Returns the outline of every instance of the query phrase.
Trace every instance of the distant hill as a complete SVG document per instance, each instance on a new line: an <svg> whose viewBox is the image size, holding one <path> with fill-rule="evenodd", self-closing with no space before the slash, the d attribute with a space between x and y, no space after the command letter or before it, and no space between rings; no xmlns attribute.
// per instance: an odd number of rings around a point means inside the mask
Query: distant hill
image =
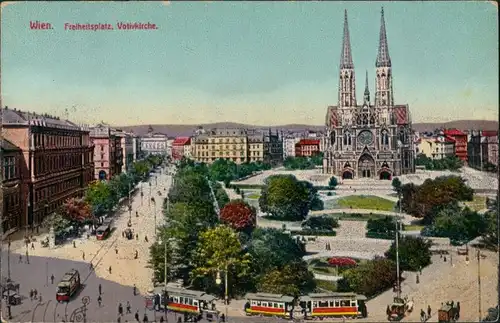
<svg viewBox="0 0 500 323"><path fill-rule="evenodd" d="M273 131L280 130L298 132L309 130L313 131L324 130L325 127L321 125L315 125L295 124L272 126L259 126L228 122L193 125L163 124L151 125L154 132L166 134L171 137L186 136L191 136L196 129L200 127L205 129L218 128L236 128L259 129L267 129L271 128ZM462 130L472 129L479 130L498 130L499 125L498 121L484 120L458 120L454 121L441 123L414 123L413 127L415 131L431 131L440 128L456 128ZM136 134L140 136L146 135L150 125L136 125L134 126L123 126L118 128L128 132L132 131Z"/></svg>

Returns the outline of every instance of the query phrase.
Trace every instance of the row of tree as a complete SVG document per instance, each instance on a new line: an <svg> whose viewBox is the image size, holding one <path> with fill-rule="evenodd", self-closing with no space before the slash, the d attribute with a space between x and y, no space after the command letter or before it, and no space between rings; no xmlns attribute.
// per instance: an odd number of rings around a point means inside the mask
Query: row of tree
<svg viewBox="0 0 500 323"><path fill-rule="evenodd" d="M304 245L282 230L256 228L256 209L241 200L233 200L220 209L220 219L215 211L209 183L213 179L210 174L210 168L203 164L196 164L192 162L183 162L179 167L168 195L169 201L164 209L167 225L160 229L161 243L152 245L150 263L154 269L156 281L164 282L165 262L165 250L167 255L168 280L181 279L193 288L221 295L225 287L216 285L216 277L227 278L230 296L250 291L296 294L313 290L315 286L313 277L302 258L305 253Z"/></svg>
<svg viewBox="0 0 500 323"><path fill-rule="evenodd" d="M85 224L92 223L94 218L108 214L116 207L120 199L128 196L130 190L141 180L147 179L152 169L158 167L164 160L164 156L150 156L144 160L138 161L132 164L129 173L124 173L114 176L110 181L95 181L90 184L82 198L71 198L64 202L60 209L56 210L51 216L47 218L48 225L53 227L57 238L64 234L66 229L71 226L78 228Z"/></svg>
<svg viewBox="0 0 500 323"><path fill-rule="evenodd" d="M425 170L447 170L456 171L460 169L464 164L462 160L455 156L451 156L440 159L432 159L428 157L424 154L420 154L416 156L415 163L418 166L425 166Z"/></svg>
<svg viewBox="0 0 500 323"><path fill-rule="evenodd" d="M252 174L255 172L271 169L271 165L265 163L259 162L252 162L248 163L238 164L228 159L219 158L215 162L208 166L209 174L212 180L224 182L227 187L230 182L237 179L243 178Z"/></svg>
<svg viewBox="0 0 500 323"><path fill-rule="evenodd" d="M317 166L321 166L323 163L323 153L319 153L319 154L309 157L288 157L284 159L283 165L286 169L293 170L302 170L313 169Z"/></svg>

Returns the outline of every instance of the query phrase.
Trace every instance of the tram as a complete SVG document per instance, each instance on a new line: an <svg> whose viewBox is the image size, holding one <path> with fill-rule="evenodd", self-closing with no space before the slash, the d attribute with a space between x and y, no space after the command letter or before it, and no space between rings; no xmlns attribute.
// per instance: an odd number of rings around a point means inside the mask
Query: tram
<svg viewBox="0 0 500 323"><path fill-rule="evenodd" d="M71 297L78 291L81 285L79 270L73 269L65 273L65 274L57 286L56 298L57 302L70 301Z"/></svg>
<svg viewBox="0 0 500 323"><path fill-rule="evenodd" d="M328 317L347 317L351 318L366 317L367 313L365 302L368 299L363 295L359 295L355 293L348 292L346 293L333 292L329 293L313 293L300 297L300 304L304 310L304 319L313 319L317 318L322 319Z"/></svg>
<svg viewBox="0 0 500 323"><path fill-rule="evenodd" d="M191 290L168 284L165 289L163 286L154 288L154 293L160 295L161 300L161 304L166 305L167 310L184 314L185 318L195 318L199 320L205 316L207 318L219 315L214 302L216 297L201 291Z"/></svg>
<svg viewBox="0 0 500 323"><path fill-rule="evenodd" d="M244 296L247 300L244 309L246 316L257 315L269 316L286 317L293 317L294 302L294 298L290 296L284 295L261 293L253 294L255 293L249 293Z"/></svg>

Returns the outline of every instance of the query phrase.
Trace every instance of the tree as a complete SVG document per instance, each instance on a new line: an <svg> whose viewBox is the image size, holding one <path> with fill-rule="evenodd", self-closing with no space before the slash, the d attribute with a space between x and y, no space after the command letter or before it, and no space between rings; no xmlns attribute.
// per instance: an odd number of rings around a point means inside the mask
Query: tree
<svg viewBox="0 0 500 323"><path fill-rule="evenodd" d="M144 179L148 176L150 170L147 162L145 161L139 161L132 164L132 173L139 177L139 178Z"/></svg>
<svg viewBox="0 0 500 323"><path fill-rule="evenodd" d="M287 157L284 161L284 166L286 169L295 170L299 169L303 170L308 169L314 169L315 165L311 160L306 157Z"/></svg>
<svg viewBox="0 0 500 323"><path fill-rule="evenodd" d="M236 168L237 168L236 164L232 161L220 158L210 165L209 170L209 174L211 178L217 181L229 182L237 177L235 175L237 171Z"/></svg>
<svg viewBox="0 0 500 323"><path fill-rule="evenodd" d="M238 231L243 231L250 232L255 228L256 224L256 209L248 204L242 200L234 200L225 205L221 211L220 216L221 220L228 225L234 229Z"/></svg>
<svg viewBox="0 0 500 323"><path fill-rule="evenodd" d="M393 217L391 216L387 216L383 218L369 219L366 226L368 232L371 232L381 234L391 235L395 231L396 227L396 223Z"/></svg>
<svg viewBox="0 0 500 323"><path fill-rule="evenodd" d="M391 287L392 287L397 280L396 264L392 260L381 258L377 258L367 262L361 263L356 267L343 272L343 281L339 282L339 285L347 286L349 290L370 297Z"/></svg>
<svg viewBox="0 0 500 323"><path fill-rule="evenodd" d="M311 216L306 220L302 222L301 226L304 228L308 228L314 230L332 230L339 227L338 221L337 219L330 216Z"/></svg>
<svg viewBox="0 0 500 323"><path fill-rule="evenodd" d="M199 201L201 199L205 200L210 201L212 200L211 191L207 178L193 171L188 169L189 170L181 170L176 174L174 183L172 186L168 195L169 199L172 203L182 202L187 203Z"/></svg>
<svg viewBox="0 0 500 323"><path fill-rule="evenodd" d="M329 181L328 185L330 189L334 190L338 185L338 181L336 177L334 176L332 176Z"/></svg>
<svg viewBox="0 0 500 323"><path fill-rule="evenodd" d="M67 228L71 226L71 221L62 215L58 213L53 213L44 220L45 226L53 228L55 236L59 237L64 234L65 234Z"/></svg>
<svg viewBox="0 0 500 323"><path fill-rule="evenodd" d="M412 271L417 271L421 268L428 266L431 262L431 253L430 249L432 242L423 239L419 237L405 236L399 236L399 258L401 270ZM389 250L385 254L387 258L396 261L396 249L395 242L393 242Z"/></svg>
<svg viewBox="0 0 500 323"><path fill-rule="evenodd" d="M488 221L486 216L477 212L473 211L467 207L462 209L458 205L454 206L450 206L441 210L437 215L431 229L432 233L436 236L449 238L455 243L461 244L472 240L477 237L485 234L488 227Z"/></svg>
<svg viewBox="0 0 500 323"><path fill-rule="evenodd" d="M225 190L220 183L216 182L212 182L211 184L214 192L215 197L217 201L219 208L223 208L226 204L230 202L229 196L227 194Z"/></svg>
<svg viewBox="0 0 500 323"><path fill-rule="evenodd" d="M236 278L248 276L250 271L250 256L243 249L236 232L228 226L220 225L216 227L206 230L200 234L196 250L196 266L192 273L192 278L203 278L207 276L213 277L217 272L231 269L232 275L236 274Z"/></svg>
<svg viewBox="0 0 500 323"><path fill-rule="evenodd" d="M91 206L84 199L80 198L70 198L64 202L61 208L61 215L66 219L74 223L82 224L93 219L92 210Z"/></svg>
<svg viewBox="0 0 500 323"><path fill-rule="evenodd" d="M399 178L398 177L394 177L392 181L392 186L394 191L399 194L401 193L402 185L402 184Z"/></svg>
<svg viewBox="0 0 500 323"><path fill-rule="evenodd" d="M275 217L285 220L303 220L308 214L311 201L310 198L310 193L305 185L297 180L294 176L288 175L275 175L267 178L259 200L259 205L262 211L270 214Z"/></svg>
<svg viewBox="0 0 500 323"><path fill-rule="evenodd" d="M256 228L252 234L248 248L253 260L253 264L254 270L258 273L266 272L274 268L280 269L284 267L285 265L294 261L301 260L305 253L305 247L303 243L294 239L288 234L279 229L271 228Z"/></svg>
<svg viewBox="0 0 500 323"><path fill-rule="evenodd" d="M89 185L85 195L85 200L90 204L92 209L92 213L96 216L101 216L111 211L118 201L118 198L115 193L111 189L110 185L104 181L96 181Z"/></svg>
<svg viewBox="0 0 500 323"><path fill-rule="evenodd" d="M297 296L314 291L316 285L313 274L309 271L306 263L300 260L287 264L281 269L275 269L270 271L265 274L258 280L257 289L260 292L277 294L282 295L290 295Z"/></svg>

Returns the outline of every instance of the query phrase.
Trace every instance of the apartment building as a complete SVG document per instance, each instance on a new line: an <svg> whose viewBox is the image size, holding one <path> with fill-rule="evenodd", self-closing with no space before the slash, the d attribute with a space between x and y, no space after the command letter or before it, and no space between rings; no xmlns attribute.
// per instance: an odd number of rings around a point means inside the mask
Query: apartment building
<svg viewBox="0 0 500 323"><path fill-rule="evenodd" d="M442 135L427 137L422 137L417 140L416 145L417 143L416 151L417 155L422 154L432 159L442 159L446 157L451 157L455 155L455 142L452 138Z"/></svg>
<svg viewBox="0 0 500 323"><path fill-rule="evenodd" d="M95 171L94 178L100 180L108 180L122 172L123 163L124 165L122 147L121 143L122 139L117 131L116 131L108 125L104 124L99 124L91 128L90 135L91 140L94 146L94 157Z"/></svg>
<svg viewBox="0 0 500 323"><path fill-rule="evenodd" d="M468 149L468 166L481 170L485 170L491 166L495 165L498 169L498 132L494 131L476 131L474 130L469 132L467 145Z"/></svg>
<svg viewBox="0 0 500 323"><path fill-rule="evenodd" d="M467 162L467 148L468 138L467 134L457 129L447 129L443 132L445 136L450 138L454 140L455 144L455 156L465 162Z"/></svg>

